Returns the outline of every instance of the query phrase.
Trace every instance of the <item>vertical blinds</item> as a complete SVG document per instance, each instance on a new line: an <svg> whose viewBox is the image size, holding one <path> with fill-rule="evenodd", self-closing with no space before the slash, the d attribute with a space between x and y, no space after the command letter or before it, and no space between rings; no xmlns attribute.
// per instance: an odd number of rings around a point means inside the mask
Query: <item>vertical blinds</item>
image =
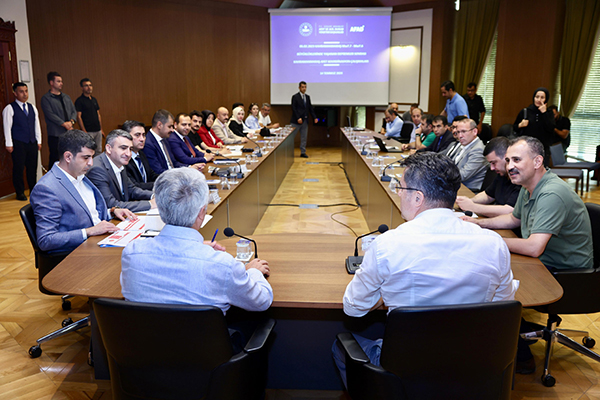
<svg viewBox="0 0 600 400"><path fill-rule="evenodd" d="M495 32L491 47L489 56L481 80L479 84L477 93L482 96L486 109L486 114L483 122L491 124L492 111L493 105L495 71L496 61L497 36L497 31Z"/></svg>
<svg viewBox="0 0 600 400"><path fill-rule="evenodd" d="M568 155L586 159L588 161L595 161L596 146L600 145L600 58L599 45L595 50L591 67L582 95L574 114L571 119L571 143L567 151Z"/></svg>

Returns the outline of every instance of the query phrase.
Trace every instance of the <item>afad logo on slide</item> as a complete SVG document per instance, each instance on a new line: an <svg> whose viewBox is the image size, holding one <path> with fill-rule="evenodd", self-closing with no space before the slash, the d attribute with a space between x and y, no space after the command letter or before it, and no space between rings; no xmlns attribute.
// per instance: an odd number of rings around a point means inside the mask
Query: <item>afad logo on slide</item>
<svg viewBox="0 0 600 400"><path fill-rule="evenodd" d="M302 23L299 28L299 32L301 35L306 37L311 35L313 33L313 29L312 24L304 22L306 23Z"/></svg>

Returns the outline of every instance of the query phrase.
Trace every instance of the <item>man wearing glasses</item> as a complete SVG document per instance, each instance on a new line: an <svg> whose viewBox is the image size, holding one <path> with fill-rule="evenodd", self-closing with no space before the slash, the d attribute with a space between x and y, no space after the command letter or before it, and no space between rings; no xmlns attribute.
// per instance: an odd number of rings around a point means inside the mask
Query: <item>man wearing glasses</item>
<svg viewBox="0 0 600 400"><path fill-rule="evenodd" d="M484 148L484 144L478 137L477 124L471 119L465 119L457 123L456 131L456 135L460 145L450 156L459 169L462 182L466 187L475 192L479 192L486 174L488 166L488 162L483 154Z"/></svg>
<svg viewBox="0 0 600 400"><path fill-rule="evenodd" d="M401 214L406 222L376 238L365 253L361 267L347 287L343 299L344 312L351 317L361 317L384 303L390 310L403 306L424 306L475 303L513 299L519 282L513 280L508 247L498 233L484 229L474 229L456 216L452 210L461 182L460 170L447 155L430 152L413 154L402 162L405 170L396 189L401 199ZM382 340L370 340L354 335L373 364L378 365ZM334 358L345 384L345 364L344 355L336 342L333 347Z"/></svg>

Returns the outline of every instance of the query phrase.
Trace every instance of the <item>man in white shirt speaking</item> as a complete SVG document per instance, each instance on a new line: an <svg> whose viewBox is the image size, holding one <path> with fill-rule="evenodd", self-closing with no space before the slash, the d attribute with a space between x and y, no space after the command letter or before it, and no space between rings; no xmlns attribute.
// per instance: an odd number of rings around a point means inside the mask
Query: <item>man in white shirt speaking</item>
<svg viewBox="0 0 600 400"><path fill-rule="evenodd" d="M454 215L452 210L461 182L461 176L457 167L448 156L437 153L426 152L413 154L404 161L405 170L396 189L401 199L401 215L407 222L381 235L375 239L366 252L361 267L347 287L343 299L344 312L351 317L360 317L384 304L391 310L405 306L428 306L487 302L492 301L513 300L519 282L513 280L509 250L501 236L491 230L475 229ZM370 340L354 335L373 364L378 365L382 340ZM344 355L336 342L333 347L334 357L345 383Z"/></svg>

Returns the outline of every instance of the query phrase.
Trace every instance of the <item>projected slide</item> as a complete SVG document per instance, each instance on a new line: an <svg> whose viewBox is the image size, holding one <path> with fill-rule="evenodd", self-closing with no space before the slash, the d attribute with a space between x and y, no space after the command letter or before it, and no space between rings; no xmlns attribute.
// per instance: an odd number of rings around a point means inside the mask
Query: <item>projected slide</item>
<svg viewBox="0 0 600 400"><path fill-rule="evenodd" d="M271 14L271 73L272 103L288 103L291 95L297 91L298 82L302 80L306 81L314 104L342 105L349 104L386 104L388 95L390 30L390 15L277 15Z"/></svg>

